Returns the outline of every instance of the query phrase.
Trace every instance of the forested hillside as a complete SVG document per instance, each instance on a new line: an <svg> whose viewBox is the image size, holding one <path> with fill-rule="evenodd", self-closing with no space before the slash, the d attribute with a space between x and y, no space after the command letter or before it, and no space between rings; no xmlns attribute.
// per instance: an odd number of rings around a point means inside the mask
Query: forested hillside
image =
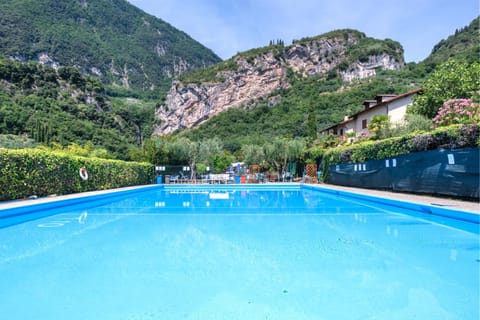
<svg viewBox="0 0 480 320"><path fill-rule="evenodd" d="M38 61L53 66L77 66L82 73L98 77L103 83L117 87L126 88L149 92L153 90L161 92L169 87L171 79L185 71L204 67L222 61L219 57L186 34L176 29L167 23L144 12L123 0L1 0L0 5L0 55L22 61Z"/></svg>
<svg viewBox="0 0 480 320"><path fill-rule="evenodd" d="M75 143L81 145L91 143L98 148L104 148L109 152L110 156L121 159L128 159L129 150L133 147L141 145L144 139L151 135L154 108L153 104L145 103L135 99L117 99L106 96L104 87L98 79L83 76L75 67L62 67L57 70L47 66L32 62L28 63L15 62L0 58L0 135L10 134L27 137L47 146L55 143L66 146Z"/></svg>
<svg viewBox="0 0 480 320"><path fill-rule="evenodd" d="M455 33L450 36L446 39L442 39L439 43L434 46L430 55L423 62L430 70L434 68L438 65L446 61L450 58L463 59L468 62L479 61L480 51L480 46L479 42L480 36L479 28L480 24L480 17L477 17L467 26L459 30L455 30Z"/></svg>

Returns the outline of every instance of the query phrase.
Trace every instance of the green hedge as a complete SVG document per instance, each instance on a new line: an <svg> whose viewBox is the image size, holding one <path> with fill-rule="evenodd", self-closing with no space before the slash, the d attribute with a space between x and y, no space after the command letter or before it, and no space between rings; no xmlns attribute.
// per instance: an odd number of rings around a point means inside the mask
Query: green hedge
<svg viewBox="0 0 480 320"><path fill-rule="evenodd" d="M153 182L154 176L154 168L151 164L130 162L73 156L34 149L22 149L18 150L6 149L0 149L0 201L25 198L31 195L44 196L55 194L59 195L129 186L149 184ZM80 167L86 167L89 177L87 181L82 180L79 174Z"/></svg>
<svg viewBox="0 0 480 320"><path fill-rule="evenodd" d="M409 153L440 149L455 149L473 147L477 147L480 145L479 134L480 130L478 124L471 124L467 125L454 125L446 127L442 127L427 133L417 134L412 134L400 137L396 137L378 141L368 141L361 143L348 146L343 146L330 149L323 152L322 163L323 176L324 181L328 182L328 172L331 165L347 163L355 163L364 162L368 160L379 160Z"/></svg>

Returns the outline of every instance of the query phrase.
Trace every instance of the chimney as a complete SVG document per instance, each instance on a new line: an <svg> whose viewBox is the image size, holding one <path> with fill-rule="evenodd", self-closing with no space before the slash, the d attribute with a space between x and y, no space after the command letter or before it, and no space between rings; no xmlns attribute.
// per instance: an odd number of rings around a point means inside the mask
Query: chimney
<svg viewBox="0 0 480 320"><path fill-rule="evenodd" d="M397 96L398 95L392 94L377 94L375 98L377 103L379 104L386 101L391 99Z"/></svg>
<svg viewBox="0 0 480 320"><path fill-rule="evenodd" d="M365 100L363 104L364 105L364 109L366 110L372 107L377 104L377 100Z"/></svg>

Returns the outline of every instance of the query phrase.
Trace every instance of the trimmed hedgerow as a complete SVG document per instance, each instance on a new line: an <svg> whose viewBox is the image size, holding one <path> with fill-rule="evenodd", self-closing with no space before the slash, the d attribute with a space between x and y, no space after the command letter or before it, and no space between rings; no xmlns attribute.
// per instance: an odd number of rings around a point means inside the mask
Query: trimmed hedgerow
<svg viewBox="0 0 480 320"><path fill-rule="evenodd" d="M478 124L470 124L468 125L454 125L446 127L442 127L430 132L421 134L411 134L404 136L391 138L379 141L368 141L354 145L338 147L326 150L323 154L322 163L323 176L325 181L328 181L328 172L331 165L347 163L355 163L364 162L368 160L379 160L409 153L440 149L455 149L473 147L480 147L480 141L479 135L480 131Z"/></svg>
<svg viewBox="0 0 480 320"><path fill-rule="evenodd" d="M55 194L60 195L89 191L100 190L153 183L154 175L154 169L151 164L119 161L94 158L87 158L32 149L22 149L18 150L0 149L0 201L25 198L31 195L44 196ZM79 174L80 167L86 167L88 174L88 180L82 180Z"/></svg>

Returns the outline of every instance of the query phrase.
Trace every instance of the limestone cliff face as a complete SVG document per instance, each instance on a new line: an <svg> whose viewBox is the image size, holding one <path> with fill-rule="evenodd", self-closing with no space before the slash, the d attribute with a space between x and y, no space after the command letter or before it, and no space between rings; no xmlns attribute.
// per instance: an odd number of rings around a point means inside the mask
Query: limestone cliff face
<svg viewBox="0 0 480 320"><path fill-rule="evenodd" d="M153 135L165 135L182 128L190 128L200 124L219 113L230 108L237 108L246 106L259 99L270 97L275 90L290 87L287 77L288 69L305 77L326 74L333 70L338 70L337 74L346 81L374 76L376 68L392 70L400 69L403 65L403 61L399 61L385 53L369 56L361 61L348 62L347 49L362 40L357 37L342 37L319 38L309 41L294 44L285 48L279 53L278 46L269 51L250 56L238 55L233 58L239 67L235 70L217 72L217 82L189 83L174 82L167 96L165 103L156 110L156 120L158 124ZM338 67L343 63L343 68Z"/></svg>
<svg viewBox="0 0 480 320"><path fill-rule="evenodd" d="M358 43L359 39L350 36L348 39L340 38L321 38L315 41L294 44L285 52L285 58L286 66L291 68L295 72L300 73L305 76L309 76L327 73L341 62L345 60L345 51L347 47Z"/></svg>
<svg viewBox="0 0 480 320"><path fill-rule="evenodd" d="M376 74L375 68L380 68L384 70L400 70L403 65L398 62L392 57L384 53L379 55L370 56L367 62L363 62L357 61L353 63L348 71L340 72L341 76L344 81L352 81L356 79L361 79L375 76Z"/></svg>
<svg viewBox="0 0 480 320"><path fill-rule="evenodd" d="M189 84L183 85L179 81L174 82L164 105L157 109L156 114L157 121L161 121L161 125L157 127L154 134L160 135L170 133L181 128L189 128L199 124L222 111L247 104L250 100L255 100L267 96L276 89L289 86L286 80L287 69L270 53L257 57L251 64L242 58L237 60L238 67L237 71L227 71L222 73L223 82L215 83Z"/></svg>

